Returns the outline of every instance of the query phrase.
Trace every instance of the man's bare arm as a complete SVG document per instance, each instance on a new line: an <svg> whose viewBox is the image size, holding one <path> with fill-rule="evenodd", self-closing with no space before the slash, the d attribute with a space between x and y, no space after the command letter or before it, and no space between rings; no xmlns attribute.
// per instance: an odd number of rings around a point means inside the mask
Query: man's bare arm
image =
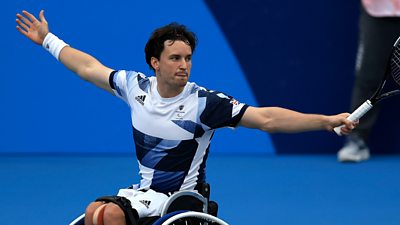
<svg viewBox="0 0 400 225"><path fill-rule="evenodd" d="M258 129L272 133L276 132L291 133L308 131L319 130L324 130L333 131L333 128L341 125L345 125L342 129L342 134L348 134L356 126L358 122L352 122L346 119L349 114L345 113L330 116L317 114L306 114L283 108L277 107L249 107L244 114L239 124L246 127Z"/></svg>
<svg viewBox="0 0 400 225"><path fill-rule="evenodd" d="M49 28L48 23L44 16L44 10L41 10L39 14L39 19L38 19L30 13L26 11L22 11L22 14L17 14L17 20L16 18L17 25L16 29L22 34L38 45L43 45L45 40L53 46L43 46L52 48L52 51L49 50L55 57L69 69L78 75L83 79L94 84L99 87L111 93L113 93L109 83L109 76L113 69L106 67L93 57L79 50L73 48L67 45L57 37L49 32Z"/></svg>

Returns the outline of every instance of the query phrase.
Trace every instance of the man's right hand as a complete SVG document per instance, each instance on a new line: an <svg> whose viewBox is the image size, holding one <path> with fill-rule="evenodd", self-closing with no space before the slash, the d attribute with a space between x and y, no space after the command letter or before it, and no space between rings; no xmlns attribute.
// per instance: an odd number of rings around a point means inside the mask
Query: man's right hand
<svg viewBox="0 0 400 225"><path fill-rule="evenodd" d="M24 15L18 14L16 14L17 19L16 20L17 25L16 28L20 33L27 37L35 43L41 46L44 40L44 39L49 32L48 24L44 16L44 10L40 10L39 16L40 20L39 20L34 16L28 12L24 10L22 13Z"/></svg>

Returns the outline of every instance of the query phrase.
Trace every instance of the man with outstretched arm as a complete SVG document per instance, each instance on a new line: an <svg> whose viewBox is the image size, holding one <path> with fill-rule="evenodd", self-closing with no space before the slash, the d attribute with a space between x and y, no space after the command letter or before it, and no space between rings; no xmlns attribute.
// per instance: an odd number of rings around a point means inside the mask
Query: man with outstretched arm
<svg viewBox="0 0 400 225"><path fill-rule="evenodd" d="M42 9L38 19L27 11L17 14L17 30L36 44L41 45L66 67L83 79L115 95L125 101L131 109L131 120L136 151L141 179L139 183L128 189L120 189L117 195L100 199L89 204L86 210L85 224L89 225L102 223L106 225L121 224L136 224L139 218L160 215L161 206L171 193L181 190L198 190L198 186L206 182L205 174L206 162L212 136L216 128L240 126L262 130L266 132L278 132L291 133L318 130L332 131L334 127L344 125L340 132L347 135L357 124L346 119L350 114L344 113L334 115L306 114L279 107L254 107L241 103L230 96L218 91L212 91L188 81L192 65L192 55L195 49L197 40L195 34L182 24L172 23L157 29L152 33L145 47L146 62L154 72L155 76L147 76L139 72L113 69L105 66L93 57L70 46L50 32Z"/></svg>

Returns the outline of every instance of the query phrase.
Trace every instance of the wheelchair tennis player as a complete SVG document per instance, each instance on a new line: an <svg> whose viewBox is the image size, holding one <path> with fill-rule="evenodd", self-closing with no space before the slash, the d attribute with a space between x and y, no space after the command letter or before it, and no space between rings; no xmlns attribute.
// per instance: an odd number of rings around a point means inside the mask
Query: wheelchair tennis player
<svg viewBox="0 0 400 225"><path fill-rule="evenodd" d="M91 56L70 46L50 32L43 10L39 14L39 19L27 11L17 14L17 30L36 44L41 45L66 67L81 78L114 95L126 102L131 111L131 120L137 158L141 180L138 184L128 188L120 189L116 195L102 197L90 203L86 209L84 219L85 225L102 224L108 225L127 224L138 224L142 218L157 218L161 216L163 207L172 194L181 191L190 191L202 194L207 189L206 176L206 163L212 137L217 128L242 126L270 132L283 132L287 133L317 130L327 130L332 131L334 127L344 125L341 129L342 134L347 134L358 124L345 119L350 115L346 113L334 115L306 114L279 107L253 107L243 103L222 92L209 90L189 81L192 65L192 55L195 51L197 40L196 35L183 25L176 23L168 24L153 31L145 47L145 60L153 72L154 76L147 76L140 72L114 69L107 67ZM222 57L215 55L216 62L224 66Z"/></svg>

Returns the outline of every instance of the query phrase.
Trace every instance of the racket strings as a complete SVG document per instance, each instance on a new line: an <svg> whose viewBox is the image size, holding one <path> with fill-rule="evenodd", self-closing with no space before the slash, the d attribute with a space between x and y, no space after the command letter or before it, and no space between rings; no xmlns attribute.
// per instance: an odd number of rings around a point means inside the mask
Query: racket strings
<svg viewBox="0 0 400 225"><path fill-rule="evenodd" d="M396 45L393 50L393 51L391 59L391 73L394 80L399 86L400 84L400 46Z"/></svg>

